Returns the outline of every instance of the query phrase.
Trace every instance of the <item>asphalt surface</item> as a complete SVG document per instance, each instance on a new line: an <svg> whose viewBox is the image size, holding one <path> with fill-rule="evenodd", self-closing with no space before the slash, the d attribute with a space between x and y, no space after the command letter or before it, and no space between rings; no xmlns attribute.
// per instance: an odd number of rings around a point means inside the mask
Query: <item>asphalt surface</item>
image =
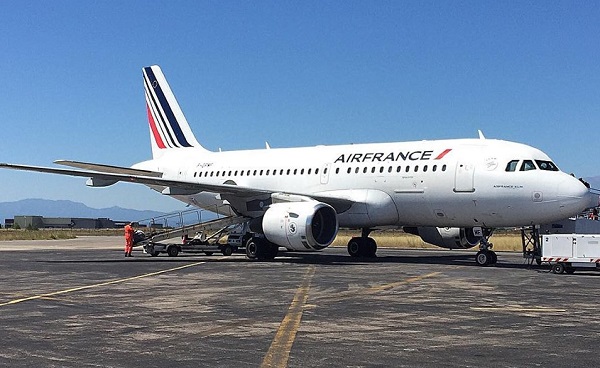
<svg viewBox="0 0 600 368"><path fill-rule="evenodd" d="M319 254L284 254L271 262L248 262L242 254L229 257L185 254L172 258L162 255L154 258L136 251L133 258L124 258L114 239L94 238L83 241L53 242L0 243L0 367L231 367L250 366L293 367L468 367L597 366L600 331L600 273L593 271L556 275L543 268L528 266L519 254L499 253L499 264L489 267L476 267L473 252L380 249L374 260L352 259L343 248L327 249Z"/></svg>

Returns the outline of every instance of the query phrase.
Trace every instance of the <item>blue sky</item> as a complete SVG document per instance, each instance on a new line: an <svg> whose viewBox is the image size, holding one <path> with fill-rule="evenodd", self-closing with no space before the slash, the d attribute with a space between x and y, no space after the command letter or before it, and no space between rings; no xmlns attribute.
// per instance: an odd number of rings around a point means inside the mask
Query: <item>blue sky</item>
<svg viewBox="0 0 600 368"><path fill-rule="evenodd" d="M54 159L71 159L127 166L151 158L142 83L142 66L160 64L199 141L207 148L225 150L263 148L266 140L274 147L475 137L479 128L487 137L516 141L534 146L548 153L563 170L583 177L599 176L600 64L600 1L148 1L0 1L0 123L2 127L0 162L50 165ZM120 184L107 188L86 188L85 179L1 170L0 202L29 198L72 199L96 208L117 205L130 208L168 210L182 208L176 200L164 198L143 186Z"/></svg>

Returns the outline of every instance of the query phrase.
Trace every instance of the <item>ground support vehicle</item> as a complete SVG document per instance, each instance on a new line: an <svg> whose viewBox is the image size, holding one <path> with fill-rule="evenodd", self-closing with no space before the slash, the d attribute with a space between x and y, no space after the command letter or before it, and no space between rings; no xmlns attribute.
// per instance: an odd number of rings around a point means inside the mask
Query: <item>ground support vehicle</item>
<svg viewBox="0 0 600 368"><path fill-rule="evenodd" d="M206 221L200 221L200 216L197 217L199 222L189 225L185 224L184 213L179 213L175 215L170 214L164 216L179 216L177 223L185 225L175 227L163 226L159 228L155 226L149 226L147 234L138 235L139 240L134 245L143 247L144 252L154 256L165 253L171 256L176 256L182 252L203 252L208 255L219 252L225 255L230 255L238 249L236 244L223 243L219 240L229 233L231 229L237 225L247 221L246 217L238 216L231 216L214 219ZM156 223L155 219L151 219L150 224L152 225Z"/></svg>
<svg viewBox="0 0 600 368"><path fill-rule="evenodd" d="M541 261L550 263L552 272L558 274L566 273L571 274L580 269L587 269L600 270L600 234L551 234L542 236L542 254Z"/></svg>

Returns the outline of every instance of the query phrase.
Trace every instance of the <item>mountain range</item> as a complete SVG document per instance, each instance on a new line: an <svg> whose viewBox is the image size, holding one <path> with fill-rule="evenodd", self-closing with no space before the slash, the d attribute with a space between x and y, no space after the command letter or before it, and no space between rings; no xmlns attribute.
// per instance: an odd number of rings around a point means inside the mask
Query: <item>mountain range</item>
<svg viewBox="0 0 600 368"><path fill-rule="evenodd" d="M4 219L11 219L15 216L30 216L86 218L107 218L118 221L136 221L160 216L165 213L149 210L142 210L128 209L115 206L115 207L97 209L89 207L82 203L65 200L26 199L13 202L4 202L0 203L0 222L4 223Z"/></svg>

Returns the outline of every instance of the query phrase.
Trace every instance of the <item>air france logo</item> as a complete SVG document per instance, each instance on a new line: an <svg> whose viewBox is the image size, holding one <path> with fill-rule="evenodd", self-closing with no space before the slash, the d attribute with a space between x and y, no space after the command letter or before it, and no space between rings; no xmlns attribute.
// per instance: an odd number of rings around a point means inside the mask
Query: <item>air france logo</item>
<svg viewBox="0 0 600 368"><path fill-rule="evenodd" d="M377 152L359 153L341 154L333 163L362 163L367 162L371 163L378 162L418 161L427 160L440 160L452 150L448 148L442 151L442 152L433 158L434 152L433 150L422 150L399 152Z"/></svg>
<svg viewBox="0 0 600 368"><path fill-rule="evenodd" d="M289 223L288 228L290 234L295 234L297 230L297 227L295 223L294 222L290 222L292 223Z"/></svg>

